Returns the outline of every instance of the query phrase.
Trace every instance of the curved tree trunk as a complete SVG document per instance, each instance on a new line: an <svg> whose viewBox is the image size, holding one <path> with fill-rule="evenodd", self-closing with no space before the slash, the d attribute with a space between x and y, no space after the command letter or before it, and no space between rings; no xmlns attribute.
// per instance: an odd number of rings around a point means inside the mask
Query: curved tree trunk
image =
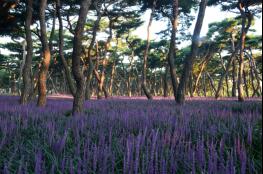
<svg viewBox="0 0 263 174"><path fill-rule="evenodd" d="M91 4L91 0L82 0L80 6L79 16L76 28L75 29L73 44L72 63L72 70L76 84L77 89L76 93L74 97L73 106L73 115L76 114L83 112L84 107L85 95L85 80L84 75L81 68L81 60L82 38L86 21L88 11Z"/></svg>
<svg viewBox="0 0 263 174"><path fill-rule="evenodd" d="M72 76L67 62L64 55L64 48L63 50L64 44L63 27L63 23L60 10L61 10L61 4L60 0L56 0L57 15L59 22L59 55L61 59L64 69L67 82L70 92L74 97L76 90Z"/></svg>
<svg viewBox="0 0 263 174"><path fill-rule="evenodd" d="M46 94L47 88L46 84L47 80L47 75L49 68L50 63L51 55L48 43L46 28L45 11L47 4L47 0L41 0L40 5L40 23L41 41L42 46L43 58L42 63L40 68L38 84L38 101L37 105L40 107L42 107L46 105Z"/></svg>
<svg viewBox="0 0 263 174"><path fill-rule="evenodd" d="M200 35L203 24L203 22L205 15L208 0L202 0L200 4L199 12L198 16L197 21L192 39L191 56L186 59L183 71L177 93L176 99L177 103L182 104L185 102L185 94L186 86L188 85L189 77L192 71L193 63L193 62L197 55L198 54L199 42Z"/></svg>
<svg viewBox="0 0 263 174"><path fill-rule="evenodd" d="M21 93L20 103L23 104L24 104L28 103L30 99L29 98L31 92L32 92L31 73L32 60L33 52L32 35L30 27L32 22L33 8L33 0L29 0L27 1L26 18L25 28L26 32L26 41L27 45L26 49L27 51L25 63L22 74L23 80L23 87Z"/></svg>

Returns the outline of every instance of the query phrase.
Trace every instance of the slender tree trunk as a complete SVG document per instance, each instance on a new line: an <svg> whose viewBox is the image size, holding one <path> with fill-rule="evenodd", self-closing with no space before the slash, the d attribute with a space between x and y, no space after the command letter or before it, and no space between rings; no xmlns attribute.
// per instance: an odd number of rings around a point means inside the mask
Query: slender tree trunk
<svg viewBox="0 0 263 174"><path fill-rule="evenodd" d="M26 40L27 46L26 48L27 52L25 61L25 65L24 65L22 74L23 80L23 89L22 87L20 102L21 104L25 104L29 102L29 98L30 94L32 91L31 74L32 58L33 54L33 50L32 35L30 27L32 22L33 8L33 0L27 0L26 17L25 29L26 31Z"/></svg>
<svg viewBox="0 0 263 174"><path fill-rule="evenodd" d="M73 108L73 115L79 113L83 112L84 103L85 99L85 80L84 75L81 69L81 61L80 57L81 57L82 42L82 38L86 21L88 11L91 4L91 0L82 0L80 6L79 17L75 31L74 36L73 44L72 63L72 70L76 84L77 90L76 88L76 93L74 97Z"/></svg>
<svg viewBox="0 0 263 174"><path fill-rule="evenodd" d="M46 28L45 11L47 4L47 0L41 0L40 5L40 26L41 38L43 57L42 64L40 68L38 84L38 104L36 104L40 107L42 107L46 105L46 98L47 84L46 86L47 79L47 75L49 68L50 63L51 55L48 43L47 36Z"/></svg>
<svg viewBox="0 0 263 174"><path fill-rule="evenodd" d="M63 23L60 10L61 10L61 4L60 0L56 0L57 15L59 22L59 55L61 59L63 66L67 82L70 92L73 96L74 96L76 92L76 88L70 71L69 67L64 55L64 44L63 27Z"/></svg>
<svg viewBox="0 0 263 174"><path fill-rule="evenodd" d="M184 67L177 93L176 99L177 103L182 104L185 102L185 94L186 86L188 85L189 77L192 71L193 63L193 62L196 57L198 53L199 43L200 35L203 24L203 22L205 15L208 0L202 0L200 4L199 12L198 16L197 21L192 39L191 56L186 59Z"/></svg>
<svg viewBox="0 0 263 174"><path fill-rule="evenodd" d="M146 48L144 52L143 66L142 75L142 89L144 93L147 97L150 100L154 99L153 98L148 88L147 87L147 65L148 57L150 46L150 31L153 20L154 14L155 13L156 1L154 0L154 5L153 3L152 11L151 13L149 22L147 30L147 43Z"/></svg>

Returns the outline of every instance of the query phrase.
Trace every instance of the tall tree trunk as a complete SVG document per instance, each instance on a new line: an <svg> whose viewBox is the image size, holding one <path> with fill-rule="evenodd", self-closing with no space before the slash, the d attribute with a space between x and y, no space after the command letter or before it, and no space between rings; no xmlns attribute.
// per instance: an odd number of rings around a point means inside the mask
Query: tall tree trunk
<svg viewBox="0 0 263 174"><path fill-rule="evenodd" d="M171 18L170 19L170 20L172 24L171 38L168 57L168 62L170 69L171 78L173 91L175 100L176 98L177 91L178 85L178 83L176 69L175 65L176 53L176 35L178 27L179 13L179 1L177 0L173 0L173 13Z"/></svg>
<svg viewBox="0 0 263 174"><path fill-rule="evenodd" d="M147 30L147 43L146 48L144 52L143 66L142 75L142 89L144 93L147 97L150 100L154 99L153 98L148 88L147 87L147 65L148 57L150 46L150 31L153 20L154 15L155 11L156 4L156 0L154 0L152 10L150 17L150 18Z"/></svg>
<svg viewBox="0 0 263 174"><path fill-rule="evenodd" d="M61 59L63 66L67 82L70 92L73 96L74 96L76 92L76 88L70 71L69 67L64 55L64 48L63 50L64 44L63 27L63 23L61 14L60 9L61 11L61 4L60 0L56 0L57 18L58 16L59 24L59 55Z"/></svg>
<svg viewBox="0 0 263 174"><path fill-rule="evenodd" d="M238 101L240 102L244 102L244 96L243 91L244 91L243 87L244 83L243 79L244 63L244 53L246 38L247 32L249 29L251 25L252 20L252 16L251 12L245 12L244 7L243 9L243 4L240 2L239 1L238 8L241 14L242 20L242 27L241 31L240 46L239 65L238 82ZM247 26L246 27L247 20L248 22Z"/></svg>
<svg viewBox="0 0 263 174"><path fill-rule="evenodd" d="M49 68L50 63L51 55L48 43L46 28L45 12L47 4L47 0L41 0L40 5L40 13L39 18L40 16L40 24L41 42L42 46L43 58L39 73L38 88L38 101L37 105L40 107L42 107L46 105L46 98L47 84L46 86L47 79L47 75Z"/></svg>
<svg viewBox="0 0 263 174"><path fill-rule="evenodd" d="M23 80L23 89L22 87L20 102L21 104L25 104L29 102L29 97L31 92L32 92L31 73L32 60L33 52L32 35L30 27L32 22L33 8L33 0L27 0L26 17L25 29L26 33L26 40L27 46L26 48L27 52L25 61L25 65L24 65L22 74Z"/></svg>
<svg viewBox="0 0 263 174"><path fill-rule="evenodd" d="M202 0L200 3L199 13L198 16L197 21L192 39L191 56L186 59L183 71L178 89L176 99L177 103L182 104L185 102L185 94L186 86L188 85L189 77L192 71L193 63L193 62L196 57L198 53L199 43L200 35L203 24L203 22L205 15L208 0Z"/></svg>
<svg viewBox="0 0 263 174"><path fill-rule="evenodd" d="M84 103L85 99L85 80L84 75L81 69L81 60L82 38L86 21L88 11L91 4L91 0L82 0L80 6L79 16L77 24L74 35L73 45L72 62L72 70L76 84L77 89L74 97L73 108L73 115L79 113L83 112Z"/></svg>

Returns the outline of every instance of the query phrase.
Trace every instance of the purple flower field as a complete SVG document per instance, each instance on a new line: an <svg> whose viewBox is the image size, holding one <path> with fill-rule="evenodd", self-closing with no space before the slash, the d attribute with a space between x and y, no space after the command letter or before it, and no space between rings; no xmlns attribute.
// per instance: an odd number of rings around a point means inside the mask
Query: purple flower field
<svg viewBox="0 0 263 174"><path fill-rule="evenodd" d="M261 173L262 169L262 101L252 100L241 103L229 100L228 101L198 100L188 101L185 106L177 106L173 100L158 100L150 101L138 99L132 100L123 99L93 100L85 103L86 110L84 115L73 117L69 115L73 104L71 100L50 99L46 108L39 109L33 104L26 106L19 106L18 97L0 96L0 173L6 174L11 173L41 173L50 174L54 173L101 174L121 173L126 174L224 174L252 174Z"/></svg>

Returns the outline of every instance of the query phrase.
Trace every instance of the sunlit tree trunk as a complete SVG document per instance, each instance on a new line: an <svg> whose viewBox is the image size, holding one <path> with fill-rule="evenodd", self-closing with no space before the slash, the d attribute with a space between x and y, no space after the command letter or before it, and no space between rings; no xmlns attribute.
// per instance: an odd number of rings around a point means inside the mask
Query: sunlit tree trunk
<svg viewBox="0 0 263 174"><path fill-rule="evenodd" d="M25 61L25 65L24 65L22 74L23 80L23 87L21 93L20 103L23 104L24 104L28 103L30 94L32 91L31 74L32 58L33 54L33 50L32 35L30 27L32 22L33 10L33 0L27 0L26 17L25 27L26 37L26 41L27 45L26 48L27 52Z"/></svg>
<svg viewBox="0 0 263 174"><path fill-rule="evenodd" d="M81 68L81 59L82 39L84 28L86 21L88 11L91 4L91 0L82 0L80 6L79 16L77 24L74 35L73 45L72 62L72 70L76 84L76 93L74 97L73 108L73 115L79 113L83 112L84 107L85 95L85 80L84 75Z"/></svg>
<svg viewBox="0 0 263 174"><path fill-rule="evenodd" d="M46 84L47 80L47 76L49 68L50 63L51 55L48 43L46 28L45 12L47 4L47 0L41 0L40 5L40 15L39 13L41 39L42 49L43 54L43 58L39 73L38 86L38 101L37 105L40 107L42 107L46 105L46 96L47 86Z"/></svg>
<svg viewBox="0 0 263 174"><path fill-rule="evenodd" d="M177 93L176 98L177 103L182 104L185 102L185 94L186 86L188 85L189 77L192 71L193 63L193 62L196 57L198 53L200 35L203 24L203 22L205 15L208 0L202 0L200 4L199 12L198 16L197 21L192 39L191 55L185 60L184 68L183 71L178 89Z"/></svg>

